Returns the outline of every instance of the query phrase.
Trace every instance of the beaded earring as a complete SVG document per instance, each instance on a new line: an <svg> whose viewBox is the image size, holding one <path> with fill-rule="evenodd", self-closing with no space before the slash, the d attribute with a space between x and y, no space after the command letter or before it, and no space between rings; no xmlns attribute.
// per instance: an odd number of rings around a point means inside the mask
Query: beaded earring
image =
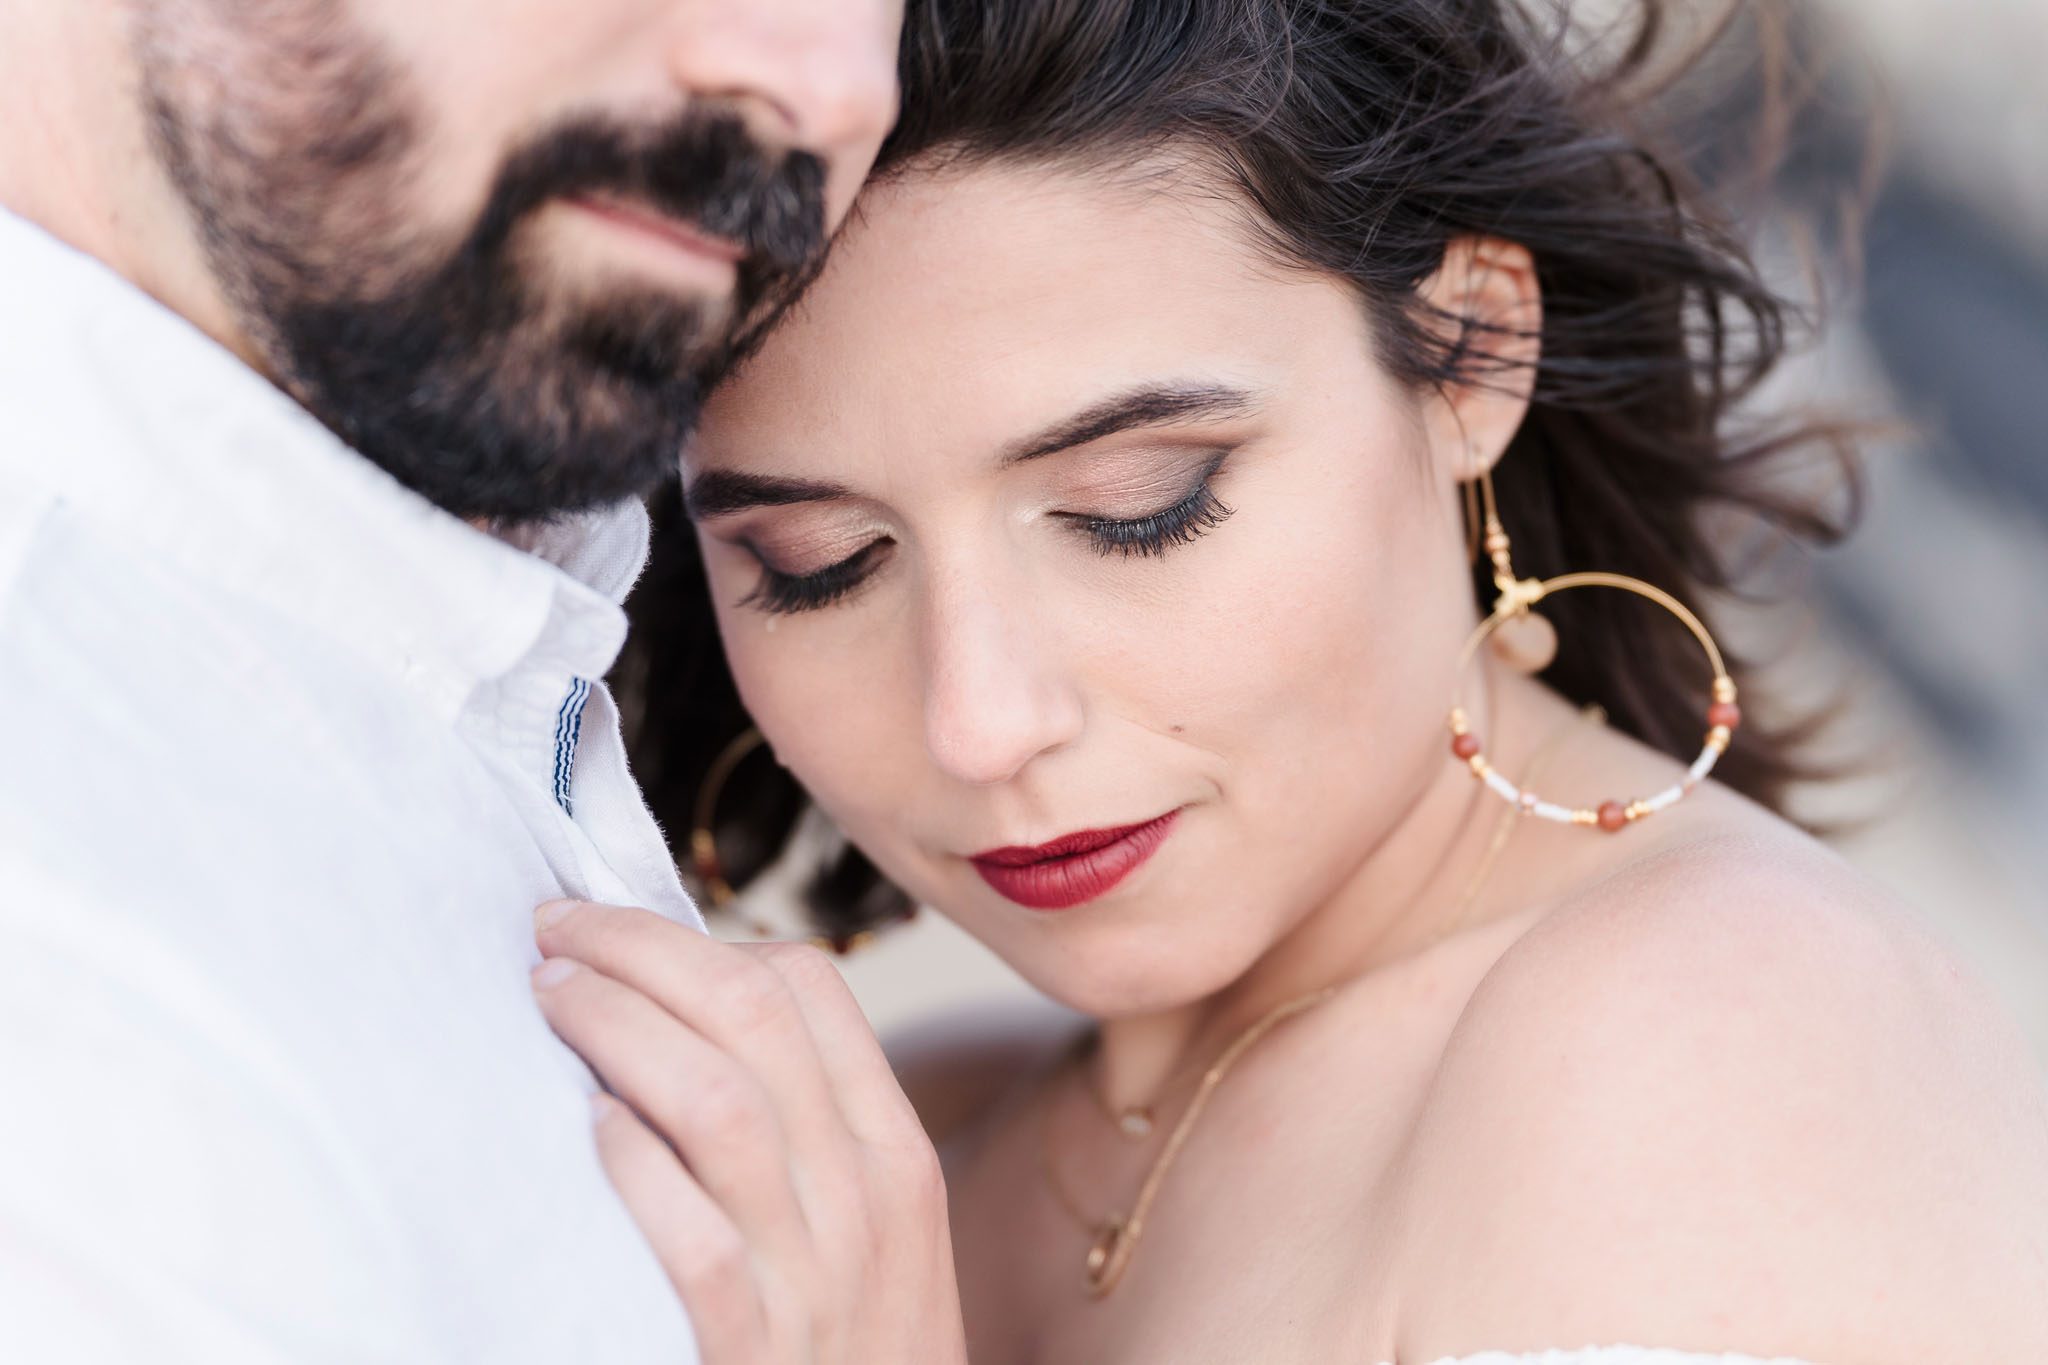
<svg viewBox="0 0 2048 1365"><path fill-rule="evenodd" d="M1617 832L1680 801L1708 776L1742 721L1735 684L1713 639L1698 617L1670 594L1640 579L1604 572L1576 572L1543 580L1517 578L1510 559L1510 540L1500 520L1490 475L1483 470L1475 481L1483 511L1483 547L1492 562L1498 595L1492 611L1467 640L1458 660L1457 675L1461 683L1477 651L1491 640L1506 640L1508 645L1495 651L1508 663L1533 674L1548 666L1555 653L1555 629L1534 607L1552 594L1577 588L1602 587L1623 590L1652 601L1678 618L1702 646L1713 672L1705 741L1699 755L1680 782L1650 797L1630 801L1608 800L1594 808L1574 808L1551 802L1521 788L1490 765L1460 703L1461 691L1455 691L1449 717L1452 754L1492 791L1524 813L1559 823Z"/></svg>

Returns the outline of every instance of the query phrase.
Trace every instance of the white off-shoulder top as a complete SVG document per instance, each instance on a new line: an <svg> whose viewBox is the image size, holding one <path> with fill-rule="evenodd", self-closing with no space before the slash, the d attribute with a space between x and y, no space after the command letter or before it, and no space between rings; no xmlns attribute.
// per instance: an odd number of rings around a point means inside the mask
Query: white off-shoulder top
<svg viewBox="0 0 2048 1365"><path fill-rule="evenodd" d="M1458 1358L1444 1357L1429 1365L1812 1365L1808 1362L1786 1357L1763 1358L1736 1354L1700 1354L1665 1348L1648 1348L1626 1345L1586 1346L1571 1350L1556 1349L1535 1353L1486 1352Z"/></svg>

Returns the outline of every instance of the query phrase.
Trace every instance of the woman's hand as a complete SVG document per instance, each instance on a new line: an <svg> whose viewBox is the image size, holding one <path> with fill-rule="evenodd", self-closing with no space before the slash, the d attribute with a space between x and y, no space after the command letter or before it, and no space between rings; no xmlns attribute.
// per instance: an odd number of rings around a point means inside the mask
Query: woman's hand
<svg viewBox="0 0 2048 1365"><path fill-rule="evenodd" d="M936 1155L861 1012L828 958L805 945L728 945L643 910L556 901L536 912L537 940L546 960L534 973L537 998L553 1029L588 1062L618 1099L598 1096L597 1144L607 1170L689 1310L706 1365L949 1365L966 1360L942 1180Z"/></svg>

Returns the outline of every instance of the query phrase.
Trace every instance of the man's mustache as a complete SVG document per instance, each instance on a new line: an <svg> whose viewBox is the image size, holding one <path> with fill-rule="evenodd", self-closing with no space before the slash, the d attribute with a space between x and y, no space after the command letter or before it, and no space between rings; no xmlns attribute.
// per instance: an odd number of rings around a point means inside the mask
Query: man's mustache
<svg viewBox="0 0 2048 1365"><path fill-rule="evenodd" d="M690 112L659 128L631 129L597 116L580 117L539 136L516 153L502 170L469 246L471 259L492 260L521 221L552 200L597 194L633 201L735 243L745 252L744 273L759 278L808 273L826 246L823 162L803 150L772 154L761 147L738 118L725 112Z"/></svg>

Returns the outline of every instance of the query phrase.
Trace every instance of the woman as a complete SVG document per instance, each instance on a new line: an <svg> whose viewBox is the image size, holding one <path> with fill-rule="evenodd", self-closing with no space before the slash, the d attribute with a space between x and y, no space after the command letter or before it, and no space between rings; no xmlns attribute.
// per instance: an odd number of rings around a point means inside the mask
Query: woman
<svg viewBox="0 0 2048 1365"><path fill-rule="evenodd" d="M639 595L641 748L653 796L679 832L732 728L706 733L720 690L691 631L714 609L737 694L786 773L850 842L810 892L839 933L913 900L948 914L1089 1025L1073 1036L930 1048L895 1078L821 957L718 945L635 912L559 905L543 914L542 1007L627 1105L600 1100L606 1161L693 1314L709 1361L1424 1361L1482 1351L1569 1348L1542 1361L1675 1361L1621 1345L1849 1362L2048 1359L2048 1129L2039 1082L2010 1026L1879 895L1772 809L1800 762L1792 741L1741 715L1736 671L1662 604L1733 586L1731 513L1814 538L1830 528L1756 467L1828 430L1732 435L1731 407L1779 356L1781 308L1672 167L1629 139L1628 70L1596 78L1495 0L925 0L908 16L904 119L832 260L803 304L713 401L683 474L695 539ZM720 855L780 853L802 798L717 774Z"/></svg>

